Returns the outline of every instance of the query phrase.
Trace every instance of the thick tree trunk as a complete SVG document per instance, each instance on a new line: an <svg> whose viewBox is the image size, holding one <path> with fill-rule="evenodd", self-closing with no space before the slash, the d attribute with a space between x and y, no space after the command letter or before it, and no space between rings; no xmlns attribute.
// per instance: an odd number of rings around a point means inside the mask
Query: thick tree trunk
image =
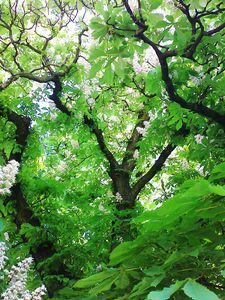
<svg viewBox="0 0 225 300"><path fill-rule="evenodd" d="M133 238L131 226L130 222L131 220L131 215L135 206L135 198L132 192L129 181L130 181L130 177L128 173L121 169L117 170L109 170L109 176L111 177L113 185L113 192L116 199L116 211L114 215L116 219L112 222L112 226L111 241L112 239L111 249L115 248L117 245L123 241L131 240Z"/></svg>
<svg viewBox="0 0 225 300"><path fill-rule="evenodd" d="M64 286L62 282L56 279L47 282L43 279L47 275L55 275L53 276L62 275L72 278L72 275L67 272L65 265L61 264L57 264L48 265L48 270L46 274L44 267L40 267L40 263L44 262L45 260L49 258L56 253L56 250L53 243L49 241L46 233L46 240L41 242L35 245L31 245L30 252L35 262L36 268L40 275L40 276L47 288L49 297L53 297L56 291L60 289ZM37 227L41 227L41 223L38 217L34 216L34 214L27 201L23 193L21 182L17 182L11 189L11 195L6 198L4 202L5 206L12 200L15 208L15 211L13 215L14 221L19 231L22 225L27 223L33 226ZM15 112L5 109L0 111L0 115L7 118L11 122L16 126L15 135L16 142L20 147L20 151L11 153L9 160L15 160L20 163L21 163L23 155L27 145L27 142L30 131L31 119L20 115ZM27 240L25 236L22 236L23 241L29 244L29 240Z"/></svg>

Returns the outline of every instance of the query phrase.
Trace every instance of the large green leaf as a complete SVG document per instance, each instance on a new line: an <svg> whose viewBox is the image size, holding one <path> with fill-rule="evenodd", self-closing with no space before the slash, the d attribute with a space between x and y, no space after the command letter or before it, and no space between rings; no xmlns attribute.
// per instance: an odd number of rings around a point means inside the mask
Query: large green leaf
<svg viewBox="0 0 225 300"><path fill-rule="evenodd" d="M133 256L135 252L135 249L131 246L133 246L133 243L131 242L125 242L115 248L110 255L110 265L115 265L121 262L122 261L126 260Z"/></svg>
<svg viewBox="0 0 225 300"><path fill-rule="evenodd" d="M112 270L106 270L108 271L104 271L91 276L80 280L75 283L74 287L81 288L85 288L90 287L96 284L101 282L106 279L115 275L116 271Z"/></svg>
<svg viewBox="0 0 225 300"><path fill-rule="evenodd" d="M170 298L175 292L179 290L184 283L186 281L176 281L176 283L167 288L162 289L164 290L158 291L153 291L148 294L148 298L146 299L153 300L165 300L170 299Z"/></svg>
<svg viewBox="0 0 225 300"><path fill-rule="evenodd" d="M4 224L2 220L0 218L0 232L3 231L4 228Z"/></svg>
<svg viewBox="0 0 225 300"><path fill-rule="evenodd" d="M183 290L187 296L194 300L201 300L205 299L210 300L220 300L218 296L213 292L209 290L209 289L193 280L190 280L184 285Z"/></svg>
<svg viewBox="0 0 225 300"><path fill-rule="evenodd" d="M90 290L90 294L98 294L105 291L109 290L116 279L114 275L113 277L107 279L100 283Z"/></svg>

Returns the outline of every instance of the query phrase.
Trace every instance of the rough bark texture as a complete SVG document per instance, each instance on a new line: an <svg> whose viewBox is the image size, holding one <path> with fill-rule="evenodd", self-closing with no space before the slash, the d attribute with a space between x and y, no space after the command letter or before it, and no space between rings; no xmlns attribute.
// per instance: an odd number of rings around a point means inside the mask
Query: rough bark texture
<svg viewBox="0 0 225 300"><path fill-rule="evenodd" d="M47 240L35 246L36 247L31 246L30 252L34 259L37 271L38 271L48 290L48 294L51 298L56 291L63 287L62 283L55 279L50 282L45 282L43 275L63 275L69 277L70 274L66 271L65 266L61 264L48 268L48 274L44 274L43 268L38 265L46 259L51 257L56 251L54 245L51 241ZM11 195L5 199L5 204L11 201L13 201L15 208L14 221L19 231L21 226L26 223L39 227L41 226L40 220L35 216L26 199L23 192L22 186L20 182L16 182L11 189ZM25 151L27 145L27 141L29 136L31 123L31 119L27 117L22 116L13 111L6 109L0 109L0 116L6 118L15 125L15 138L16 142L19 147L20 151L12 152L8 160L17 160L21 165L23 155ZM22 238L24 241L29 243L23 235Z"/></svg>

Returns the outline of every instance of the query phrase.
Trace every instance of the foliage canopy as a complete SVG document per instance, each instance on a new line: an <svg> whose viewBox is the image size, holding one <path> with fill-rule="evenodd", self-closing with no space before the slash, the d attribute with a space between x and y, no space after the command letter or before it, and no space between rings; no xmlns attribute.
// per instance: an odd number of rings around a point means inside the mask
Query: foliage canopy
<svg viewBox="0 0 225 300"><path fill-rule="evenodd" d="M224 48L225 8L224 1L212 0L125 0L97 1L75 0L2 0L0 5L0 167L0 236L3 241L5 232L9 233L9 266L28 256L33 256L35 264L28 281L28 288L36 288L42 281L47 289L46 299L135 299L148 299L152 300L177 299L211 300L224 299L225 291L224 225L225 213L224 196L225 162ZM15 181L12 173L4 174L4 166L14 161L21 165ZM0 294L6 289L7 282L1 281Z"/></svg>

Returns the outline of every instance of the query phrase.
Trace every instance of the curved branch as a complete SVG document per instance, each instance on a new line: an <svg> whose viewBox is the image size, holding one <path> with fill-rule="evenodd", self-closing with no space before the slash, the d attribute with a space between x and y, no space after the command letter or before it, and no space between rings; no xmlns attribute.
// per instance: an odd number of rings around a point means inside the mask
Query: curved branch
<svg viewBox="0 0 225 300"><path fill-rule="evenodd" d="M122 165L123 169L130 172L131 171L135 168L136 162L136 161L133 157L134 153L137 148L137 144L139 140L143 137L142 136L137 130L137 127L139 127L143 128L144 126L144 122L149 120L149 116L148 113L144 112L141 112L138 117L138 121L134 128L130 138L127 144L127 145L124 157L122 163Z"/></svg>
<svg viewBox="0 0 225 300"><path fill-rule="evenodd" d="M123 3L127 11L135 24L139 26L139 33L135 35L138 38L152 47L155 51L160 63L161 67L162 74L162 78L166 86L166 89L169 96L170 101L180 104L182 108L188 109L193 112L199 114L203 116L211 119L217 123L225 129L225 116L219 113L208 107L201 104L188 102L177 94L175 88L171 79L169 75L169 70L166 58L169 56L177 55L176 51L168 51L164 53L161 52L156 44L152 41L144 34L143 25L140 21L138 21L131 10L127 0L123 0ZM196 49L202 38L202 35L211 35L221 30L225 27L225 24L222 25L213 30L209 31L208 33L203 31L199 36L199 38L192 51Z"/></svg>
<svg viewBox="0 0 225 300"><path fill-rule="evenodd" d="M165 162L170 155L176 147L176 146L172 144L168 144L161 153L157 160L156 160L154 164L146 174L139 179L133 187L132 190L133 197L135 197L136 199L137 196L147 183L161 170Z"/></svg>
<svg viewBox="0 0 225 300"><path fill-rule="evenodd" d="M112 170L118 168L118 164L116 160L111 152L106 145L103 134L101 129L99 129L96 123L91 119L87 116L85 114L84 118L84 122L87 126L88 125L95 135L97 139L100 149L108 161Z"/></svg>
<svg viewBox="0 0 225 300"><path fill-rule="evenodd" d="M164 165L164 164L170 155L174 150L177 146L177 145L170 143L163 149L163 150L153 165L146 174L145 174L136 182L132 188L132 195L135 199L140 192L151 179L160 171ZM189 134L189 130L187 129L185 125L181 128L181 129L176 132L174 136L176 136L180 135L184 137L185 137Z"/></svg>

